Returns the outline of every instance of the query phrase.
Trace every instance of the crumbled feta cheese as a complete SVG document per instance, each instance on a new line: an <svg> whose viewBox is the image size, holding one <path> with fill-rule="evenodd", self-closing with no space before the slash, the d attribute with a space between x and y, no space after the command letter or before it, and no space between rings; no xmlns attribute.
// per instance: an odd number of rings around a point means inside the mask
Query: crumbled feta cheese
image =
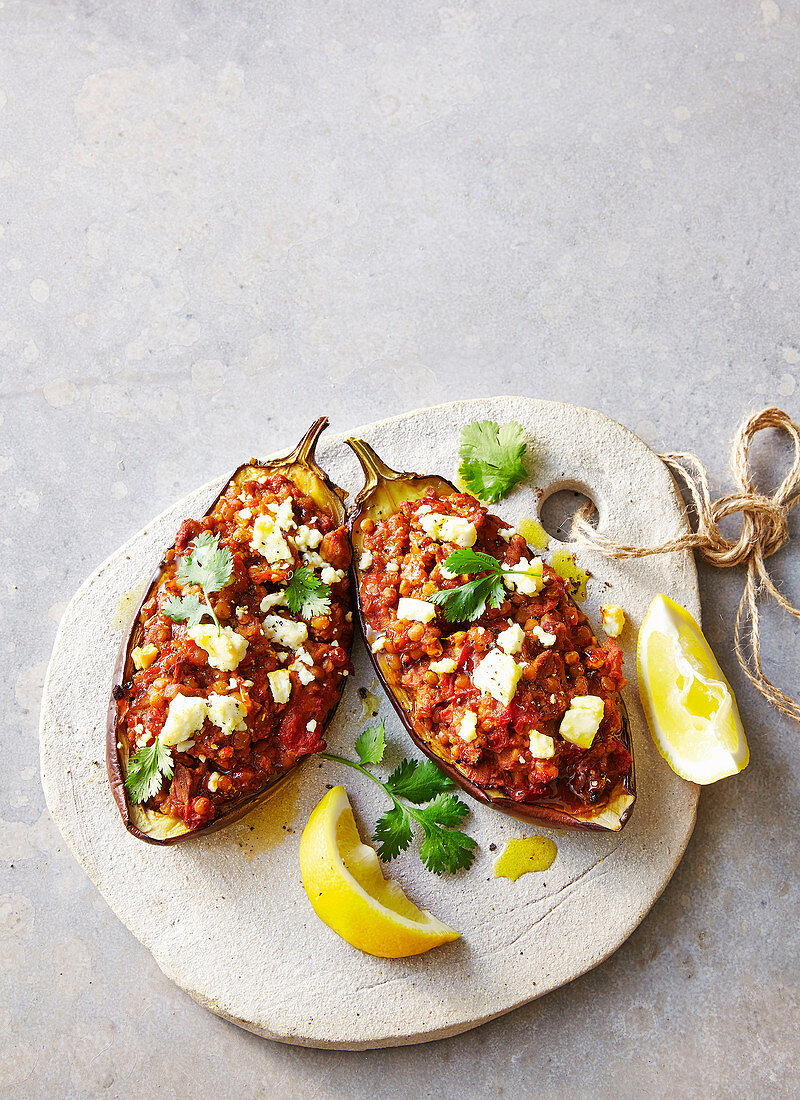
<svg viewBox="0 0 800 1100"><path fill-rule="evenodd" d="M240 509L237 513L237 518L245 520L252 517L252 510L248 507L249 508Z"/></svg>
<svg viewBox="0 0 800 1100"><path fill-rule="evenodd" d="M302 523L298 529L294 539L295 546L300 551L314 550L321 543L323 536L321 532Z"/></svg>
<svg viewBox="0 0 800 1100"><path fill-rule="evenodd" d="M477 717L474 712L467 710L461 719L458 729L458 736L464 741L468 743L474 741L477 736Z"/></svg>
<svg viewBox="0 0 800 1100"><path fill-rule="evenodd" d="M222 627L219 632L215 624L201 624L188 628L187 633L196 644L207 652L209 666L224 671L234 671L243 658L248 646L248 640L228 627Z"/></svg>
<svg viewBox="0 0 800 1100"><path fill-rule="evenodd" d="M209 774L207 786L210 792L214 793L218 790L220 774L215 771Z"/></svg>
<svg viewBox="0 0 800 1100"><path fill-rule="evenodd" d="M136 647L131 651L131 655L135 668L138 670L149 668L155 660L159 652L158 647L151 643L149 643L142 647Z"/></svg>
<svg viewBox="0 0 800 1100"><path fill-rule="evenodd" d="M312 732L316 731L317 725L317 721L312 719L306 725L307 731Z"/></svg>
<svg viewBox="0 0 800 1100"><path fill-rule="evenodd" d="M553 757L555 753L555 743L552 737L541 733L535 729L530 731L530 751L532 756L537 759L549 759Z"/></svg>
<svg viewBox="0 0 800 1100"><path fill-rule="evenodd" d="M164 725L159 734L159 739L164 746L173 747L186 740L201 729L206 717L206 702L204 698L176 695L170 704Z"/></svg>
<svg viewBox="0 0 800 1100"><path fill-rule="evenodd" d="M570 708L563 717L560 725L559 732L562 737L581 748L590 748L604 716L604 701L595 695L575 696L571 701Z"/></svg>
<svg viewBox="0 0 800 1100"><path fill-rule="evenodd" d="M451 658L442 658L441 660L433 662L429 665L430 670L438 674L447 674L455 672L457 666L456 661Z"/></svg>
<svg viewBox="0 0 800 1100"><path fill-rule="evenodd" d="M341 580L344 574L340 571L329 565L323 568L320 575L322 582L327 585L333 585L339 580Z"/></svg>
<svg viewBox="0 0 800 1100"><path fill-rule="evenodd" d="M247 710L243 702L234 696L226 696L213 693L208 696L207 703L207 712L209 720L222 730L223 735L227 736L238 730L246 729L245 719Z"/></svg>
<svg viewBox="0 0 800 1100"><path fill-rule="evenodd" d="M438 541L455 543L458 547L472 547L477 539L477 530L475 524L463 517L451 516L435 513L420 516L420 525L430 537Z"/></svg>
<svg viewBox="0 0 800 1100"><path fill-rule="evenodd" d="M444 563L440 561L439 565L439 569L441 577L446 580L450 580L454 579L460 575L448 569Z"/></svg>
<svg viewBox="0 0 800 1100"><path fill-rule="evenodd" d="M549 647L553 646L557 639L557 635L546 631L538 624L533 627L532 633L544 647Z"/></svg>
<svg viewBox="0 0 800 1100"><path fill-rule="evenodd" d="M371 551L367 550L363 550L359 559L359 569L363 571L369 569L373 562L373 555Z"/></svg>
<svg viewBox="0 0 800 1100"><path fill-rule="evenodd" d="M398 602L397 613L398 620L416 621L424 623L430 622L435 616L436 612L436 608L434 604L423 600L405 597L401 597Z"/></svg>
<svg viewBox="0 0 800 1100"><path fill-rule="evenodd" d="M623 608L618 605L601 605L600 609L601 613L601 621L603 629L608 636L616 638L621 634L625 624L625 616Z"/></svg>
<svg viewBox="0 0 800 1100"><path fill-rule="evenodd" d="M385 635L381 635L373 641L370 648L371 648L372 653L376 654L385 648L387 640Z"/></svg>
<svg viewBox="0 0 800 1100"><path fill-rule="evenodd" d="M320 554L312 550L303 553L303 558L304 564L313 569L317 568L322 569L328 566L329 564Z"/></svg>
<svg viewBox="0 0 800 1100"><path fill-rule="evenodd" d="M260 604L260 609L262 613L266 613L276 606L286 606L285 599L285 589L281 589L272 593L268 593L262 600Z"/></svg>
<svg viewBox="0 0 800 1100"><path fill-rule="evenodd" d="M544 587L543 574L543 561L537 558L530 561L523 556L516 565L502 564L503 580L507 588L514 589L525 595L535 595Z"/></svg>
<svg viewBox="0 0 800 1100"><path fill-rule="evenodd" d="M525 635L523 628L518 623L513 623L498 635L497 642L501 649L507 653L512 655L520 652Z"/></svg>
<svg viewBox="0 0 800 1100"><path fill-rule="evenodd" d="M264 632L267 638L282 646L295 650L308 639L308 629L304 622L286 619L276 615L267 615L264 620Z"/></svg>
<svg viewBox="0 0 800 1100"><path fill-rule="evenodd" d="M267 505L268 510L274 514L274 521L276 526L283 531L288 531L295 527L292 504L292 499L287 499L279 503L273 502Z"/></svg>
<svg viewBox="0 0 800 1100"><path fill-rule="evenodd" d="M268 679L272 695L276 703L280 704L284 704L288 702L291 692L291 679L288 670L284 669L279 669L268 673Z"/></svg>
<svg viewBox="0 0 800 1100"><path fill-rule="evenodd" d="M507 543L512 538L516 531L512 528L499 528L498 531L499 536L503 538Z"/></svg>
<svg viewBox="0 0 800 1100"><path fill-rule="evenodd" d="M422 516L431 512L432 510L431 505L423 505L418 508L417 513L418 516Z"/></svg>
<svg viewBox="0 0 800 1100"><path fill-rule="evenodd" d="M314 681L315 677L312 669L308 667L306 663L296 658L289 667L289 671L292 671L296 673L301 684L305 686Z"/></svg>
<svg viewBox="0 0 800 1100"><path fill-rule="evenodd" d="M513 658L499 649L492 649L477 666L473 674L473 683L482 692L490 695L504 705L508 705L513 698L521 675L521 670Z"/></svg>
<svg viewBox="0 0 800 1100"><path fill-rule="evenodd" d="M277 522L277 517L264 514L257 517L253 525L253 537L250 544L251 549L261 554L271 564L290 563L294 560L290 549Z"/></svg>

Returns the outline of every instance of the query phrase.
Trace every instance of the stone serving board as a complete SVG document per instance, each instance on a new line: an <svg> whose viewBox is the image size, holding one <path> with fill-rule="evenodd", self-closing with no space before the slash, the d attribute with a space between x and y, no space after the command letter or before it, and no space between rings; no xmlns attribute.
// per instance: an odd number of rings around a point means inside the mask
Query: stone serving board
<svg viewBox="0 0 800 1100"><path fill-rule="evenodd" d="M165 974L205 1007L259 1035L303 1046L356 1049L416 1043L459 1033L542 995L590 970L622 944L658 898L681 858L694 826L698 789L673 774L652 745L635 688L635 633L653 596L663 590L700 618L695 566L690 553L616 562L579 549L579 564L593 574L584 608L596 625L601 601L623 604L629 621L621 638L630 685L625 690L635 754L638 799L624 832L607 835L529 827L473 802L466 826L481 847L471 871L440 879L425 870L412 850L388 868L414 901L463 933L461 939L420 957L382 961L350 947L317 919L302 888L298 864L299 837L310 812L330 784L345 783L365 840L386 805L379 788L340 766L312 758L296 770L267 803L242 820L211 836L163 849L143 843L126 833L111 795L105 768L105 724L112 673L123 630L138 603L139 595L184 518L201 514L228 476L187 495L116 552L80 588L62 617L45 684L41 720L41 776L50 813L74 854L116 914L153 955ZM454 477L460 428L472 419L518 420L529 437L531 479L495 508L510 522L538 513L543 501L559 488L578 489L596 501L601 532L634 543L658 543L685 530L684 508L667 468L641 440L618 423L590 409L523 398L502 397L440 405L356 429L392 467ZM355 736L376 709L387 719L389 768L413 748L378 687L361 640L355 639L353 675L327 737L330 751L352 756ZM494 877L492 844L535 832L553 836L558 846L557 860L545 874L528 874L514 883ZM342 435L322 438L317 458L335 481L355 496L363 479ZM377 693L360 699L359 686Z"/></svg>

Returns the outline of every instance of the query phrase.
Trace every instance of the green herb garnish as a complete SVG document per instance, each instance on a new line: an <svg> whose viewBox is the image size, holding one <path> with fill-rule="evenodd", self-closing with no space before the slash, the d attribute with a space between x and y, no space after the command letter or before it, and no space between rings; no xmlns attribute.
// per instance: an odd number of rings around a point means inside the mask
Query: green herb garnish
<svg viewBox="0 0 800 1100"><path fill-rule="evenodd" d="M171 779L173 774L173 765L171 753L157 738L153 744L139 749L132 755L129 761L125 786L133 801L140 804L146 802L160 790L163 778Z"/></svg>
<svg viewBox="0 0 800 1100"><path fill-rule="evenodd" d="M459 476L466 489L482 500L493 503L506 495L513 486L527 477L523 461L527 447L522 426L514 421L499 426L496 422L486 420L473 422L464 426L461 433Z"/></svg>
<svg viewBox="0 0 800 1100"><path fill-rule="evenodd" d="M330 599L331 591L330 586L326 584L309 569L305 567L301 567L296 570L285 590L285 602L291 611L305 619L309 619L316 615L325 614L330 610Z"/></svg>
<svg viewBox="0 0 800 1100"><path fill-rule="evenodd" d="M404 759L384 783L365 766L382 762L386 746L383 719L377 724L364 730L355 743L360 763L330 754L319 754L325 758L356 769L381 787L392 798L393 805L378 821L373 836L379 857L388 863L412 844L415 823L421 828L423 835L419 855L426 868L436 874L470 868L476 854L477 842L458 829L470 810L452 791L456 784L429 760L422 762Z"/></svg>
<svg viewBox="0 0 800 1100"><path fill-rule="evenodd" d="M500 562L491 555L461 547L449 555L444 564L450 572L458 574L470 574L489 571L487 576L474 579L458 587L433 593L429 599L443 608L446 619L451 622L472 621L480 617L488 606L495 609L499 608L506 597L504 583L504 578L516 575L529 576L528 570L504 569Z"/></svg>
<svg viewBox="0 0 800 1100"><path fill-rule="evenodd" d="M210 594L218 591L228 584L233 572L233 556L228 548L219 546L219 536L206 531L194 539L190 545L191 553L179 559L176 574L177 581L186 584L196 584L202 588L207 609L221 634L221 626L210 602ZM188 621L192 626L198 625L205 612L196 594L183 597L170 596L163 604L162 610L165 615L178 622Z"/></svg>

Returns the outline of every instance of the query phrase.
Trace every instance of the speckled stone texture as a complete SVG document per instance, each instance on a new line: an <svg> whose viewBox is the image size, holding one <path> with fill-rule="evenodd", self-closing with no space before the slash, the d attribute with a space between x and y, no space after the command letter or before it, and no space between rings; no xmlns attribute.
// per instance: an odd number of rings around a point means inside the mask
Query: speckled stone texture
<svg viewBox="0 0 800 1100"><path fill-rule="evenodd" d="M38 778L37 718L42 677L62 608L86 575L157 512L247 456L291 444L315 413L327 411L336 430L441 400L509 392L583 403L621 420L657 449L692 449L707 461L715 487L727 490L729 438L746 412L773 402L800 416L797 246L800 13L796 0L603 2L419 4L157 0L143 5L6 0L0 12L0 231L2 395L0 491L9 526L0 538L3 756L0 787L0 1091L14 1097L182 1097L198 1094L305 1098L546 1096L787 1097L800 1089L797 807L800 761L797 727L772 712L739 674L730 645L742 574L699 569L706 630L738 695L753 755L746 773L702 793L693 841L662 899L624 947L595 971L530 1006L463 1036L412 1049L354 1054L295 1049L261 1040L213 1017L171 984L101 900L50 824ZM766 613L762 654L776 683L797 687L797 625ZM789 456L782 444L765 438L754 454L765 485L781 477ZM786 594L800 603L795 546L771 559Z"/></svg>

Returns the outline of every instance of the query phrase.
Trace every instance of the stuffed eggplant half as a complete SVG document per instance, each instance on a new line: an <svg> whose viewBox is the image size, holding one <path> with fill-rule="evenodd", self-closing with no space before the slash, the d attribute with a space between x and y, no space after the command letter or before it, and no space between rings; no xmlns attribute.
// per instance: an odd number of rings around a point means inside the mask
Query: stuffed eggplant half
<svg viewBox="0 0 800 1100"><path fill-rule="evenodd" d="M202 519L185 520L150 585L125 638L115 674L108 724L107 761L113 793L127 829L141 839L164 845L218 829L257 806L298 761L324 748L323 734L339 700L348 673L353 629L349 603L350 548L344 523L344 495L314 462L314 448L328 420L320 417L290 456L271 463L250 462L237 470Z"/></svg>
<svg viewBox="0 0 800 1100"><path fill-rule="evenodd" d="M412 740L470 795L517 818L598 830L620 830L628 818L636 795L626 712L619 691L624 685L621 650L610 637L601 645L568 592L568 582L532 553L521 534L442 478L394 472L361 440L349 439L367 478L349 519L355 584L362 630L378 673Z"/></svg>

